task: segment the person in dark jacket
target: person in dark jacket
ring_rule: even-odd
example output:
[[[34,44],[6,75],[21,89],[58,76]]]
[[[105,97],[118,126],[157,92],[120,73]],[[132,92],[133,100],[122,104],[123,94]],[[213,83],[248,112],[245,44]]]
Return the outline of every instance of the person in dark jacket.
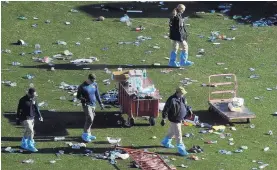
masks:
[[[33,152],[37,152],[38,151],[35,147],[34,134],[34,120],[36,113],[38,116],[40,121],[42,122],[43,120],[42,116],[38,107],[36,100],[35,101],[36,92],[34,88],[30,88],[28,91],[28,93],[19,100],[16,119],[16,123],[18,126],[22,120],[25,129],[24,131],[24,135],[22,139],[21,146],[22,148]]]
[[[187,39],[188,35],[187,30],[185,24],[185,20],[182,16],[182,14],[185,10],[185,6],[183,4],[179,4],[173,11],[170,19],[169,26],[170,28],[169,37],[172,41],[172,44],[173,48],[170,55],[169,66],[175,67],[186,66],[190,66],[195,63],[188,61],[188,48]],[[182,49],[180,55],[180,62],[178,62],[176,61],[178,49],[179,49],[179,45],[180,45]]]
[[[166,103],[162,112],[162,118],[161,125],[164,126],[166,122],[166,120],[167,116],[170,123],[170,127],[167,136],[163,139],[161,143],[164,147],[169,148],[174,148],[174,145],[171,144],[173,136],[174,137],[175,136],[177,144],[177,149],[179,153],[183,156],[188,155],[184,144],[182,140],[182,132],[181,130],[182,122],[186,116],[187,113],[186,100],[184,96],[187,92],[184,88],[180,86],[176,89],[176,93],[171,96],[167,99]]]
[[[96,101],[97,100],[102,110],[104,109],[104,106],[100,98],[98,87],[96,81],[95,83],[96,76],[93,74],[89,74],[88,79],[84,82],[78,87],[77,97],[80,101],[81,99],[82,106],[86,117],[86,121],[84,127],[84,131],[82,135],[82,139],[87,142],[91,142],[91,141],[96,139],[96,137],[91,135],[91,126],[92,126],[95,115]]]

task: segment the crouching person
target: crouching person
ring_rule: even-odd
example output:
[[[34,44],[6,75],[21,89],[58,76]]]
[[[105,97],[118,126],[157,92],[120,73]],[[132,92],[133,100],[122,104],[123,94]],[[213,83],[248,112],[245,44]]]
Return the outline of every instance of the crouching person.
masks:
[[[30,88],[28,91],[28,93],[19,100],[18,108],[17,111],[16,124],[19,125],[21,121],[23,121],[24,131],[24,135],[22,139],[21,146],[22,148],[33,152],[37,152],[38,151],[35,146],[34,135],[34,122],[35,114],[37,114],[41,123],[43,120],[43,119],[38,107],[36,100],[35,101],[36,92],[34,88]]]
[[[186,105],[186,100],[184,96],[187,93],[183,87],[178,87],[176,90],[175,94],[174,94],[167,99],[165,106],[162,112],[162,118],[161,125],[164,126],[166,122],[166,120],[167,116],[170,123],[170,127],[167,136],[163,139],[161,143],[164,147],[169,148],[174,148],[174,145],[172,145],[172,138],[175,137],[177,144],[177,149],[180,155],[184,156],[188,155],[184,144],[182,140],[182,130],[181,132],[182,121],[186,115],[187,114]]]

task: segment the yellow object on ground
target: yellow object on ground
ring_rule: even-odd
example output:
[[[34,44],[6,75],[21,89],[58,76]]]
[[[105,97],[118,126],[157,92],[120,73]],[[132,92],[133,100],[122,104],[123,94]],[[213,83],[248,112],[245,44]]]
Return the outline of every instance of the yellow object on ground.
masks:
[[[223,131],[227,128],[223,125],[218,125],[220,126],[212,126],[213,129],[217,131],[219,130],[223,130]]]

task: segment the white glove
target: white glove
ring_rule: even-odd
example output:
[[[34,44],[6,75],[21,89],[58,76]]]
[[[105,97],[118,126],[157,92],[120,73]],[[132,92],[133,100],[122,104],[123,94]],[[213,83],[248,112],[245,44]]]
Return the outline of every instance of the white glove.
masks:
[[[43,122],[43,118],[41,117],[40,116],[39,121]]]

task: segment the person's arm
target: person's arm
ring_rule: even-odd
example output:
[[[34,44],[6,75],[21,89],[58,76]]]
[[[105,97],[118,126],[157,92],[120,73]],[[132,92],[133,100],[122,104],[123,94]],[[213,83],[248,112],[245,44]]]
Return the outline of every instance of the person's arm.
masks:
[[[35,111],[39,118],[40,120],[42,117],[42,116],[38,106],[37,101],[35,101],[34,108],[35,106]]]
[[[19,125],[20,123],[20,117],[22,110],[22,99],[20,99],[19,102],[17,110],[16,119],[16,124]]]
[[[82,86],[81,84],[78,88],[77,95],[77,99],[81,100],[82,103],[85,103],[86,101],[86,100],[83,94]]]
[[[95,95],[98,102],[101,107],[103,104],[100,97],[99,90],[97,85],[95,85],[96,87]]]
[[[172,97],[168,98],[163,109],[162,114],[162,118],[165,119],[168,117],[168,112],[171,106],[172,100],[171,102],[171,98]]]

